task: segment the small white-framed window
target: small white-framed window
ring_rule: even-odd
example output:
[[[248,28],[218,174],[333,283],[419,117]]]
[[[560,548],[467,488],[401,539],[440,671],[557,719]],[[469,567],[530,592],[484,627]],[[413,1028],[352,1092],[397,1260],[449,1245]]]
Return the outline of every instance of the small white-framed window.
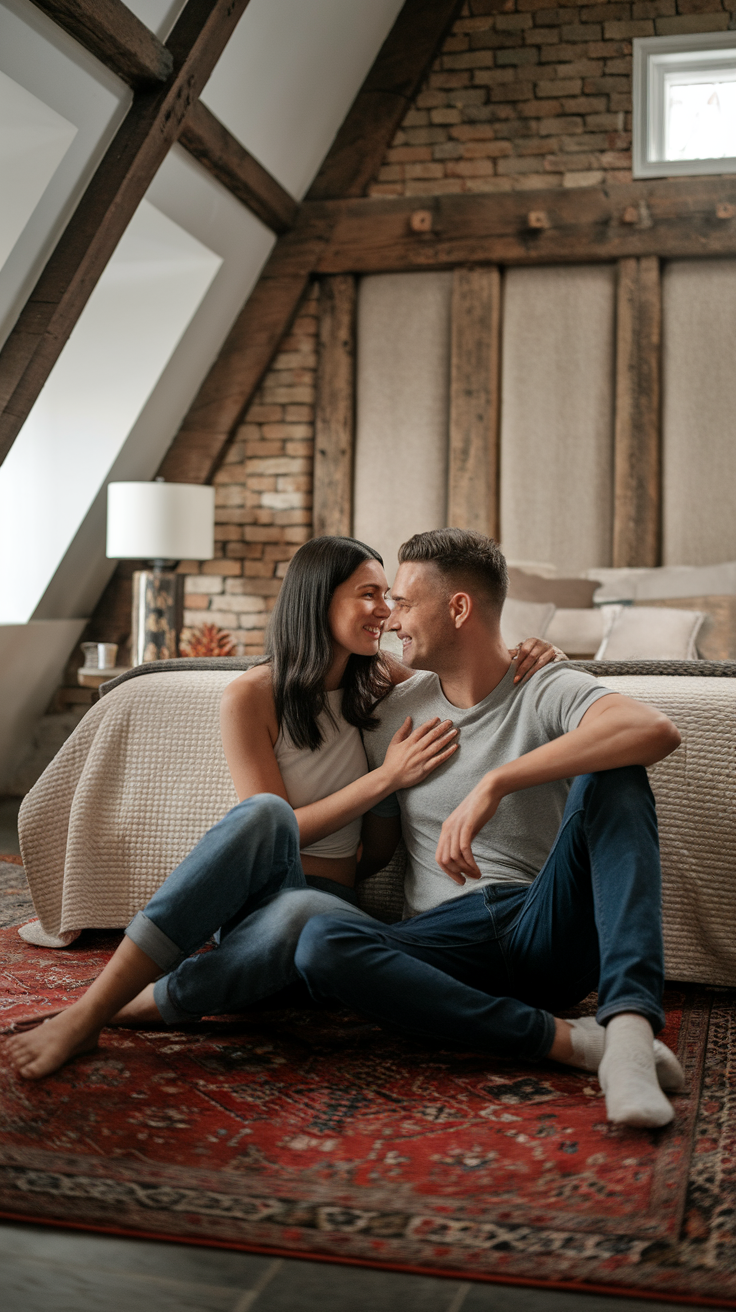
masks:
[[[633,177],[658,177],[683,175],[736,173],[736,31],[634,39],[633,45]]]

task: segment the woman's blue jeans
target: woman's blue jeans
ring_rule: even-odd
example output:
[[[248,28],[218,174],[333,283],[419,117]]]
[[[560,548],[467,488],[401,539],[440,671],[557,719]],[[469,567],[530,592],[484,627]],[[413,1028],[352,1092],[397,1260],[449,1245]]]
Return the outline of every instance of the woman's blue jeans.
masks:
[[[365,914],[351,902],[353,890],[328,880],[308,881],[301,866],[298,825],[292,807],[277,795],[261,794],[239,803],[202,838],[127,927],[126,933],[166,974],[154,985],[154,1000],[164,1020],[170,1024],[194,1021],[204,1015],[239,1011],[299,979],[294,964],[294,951],[303,926],[311,915],[337,913],[363,918]],[[220,941],[216,950],[191,956],[215,934]]]
[[[598,988],[598,1019],[602,1024],[620,1011],[643,1014],[657,1033],[662,1027],[663,952],[661,918],[661,881],[655,804],[643,767],[635,766],[577,777],[571,787],[560,830],[546,863],[531,885],[490,884],[394,926],[339,916],[311,918],[302,932],[296,952],[296,966],[315,997],[331,996],[375,1019],[422,1039],[535,1059],[547,1055],[554,1039],[554,1016]]]

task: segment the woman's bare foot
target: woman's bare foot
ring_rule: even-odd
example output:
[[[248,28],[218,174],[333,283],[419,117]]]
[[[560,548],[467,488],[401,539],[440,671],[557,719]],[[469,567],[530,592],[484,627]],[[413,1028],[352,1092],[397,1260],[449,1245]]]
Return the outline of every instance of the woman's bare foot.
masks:
[[[33,1080],[42,1078],[54,1072],[73,1057],[92,1050],[98,1045],[99,1029],[90,1029],[84,1018],[77,1013],[75,1007],[70,1007],[28,1032],[12,1037],[7,1041],[6,1050],[10,1061],[20,1078]]]
[[[10,1038],[6,1044],[6,1052],[18,1075],[26,1079],[35,1080],[51,1074],[74,1056],[90,1051],[97,1046],[100,1031],[130,1000],[138,997],[148,984],[160,974],[160,967],[129,938],[125,936],[106,966],[79,1001],[36,1028]]]
[[[154,984],[149,984],[134,998],[117,1012],[108,1023],[112,1026],[123,1026],[135,1028],[147,1025],[165,1026],[165,1024],[154,1001]]]

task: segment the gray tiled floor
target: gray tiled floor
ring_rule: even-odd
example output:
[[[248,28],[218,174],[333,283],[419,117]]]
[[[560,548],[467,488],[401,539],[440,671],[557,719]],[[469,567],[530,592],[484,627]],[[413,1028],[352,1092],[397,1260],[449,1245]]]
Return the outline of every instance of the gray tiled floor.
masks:
[[[0,1306],[3,1312],[152,1312],[280,1312],[653,1312],[675,1312],[675,1305],[549,1291],[473,1283],[330,1264],[268,1257],[228,1251],[112,1237],[0,1222]]]

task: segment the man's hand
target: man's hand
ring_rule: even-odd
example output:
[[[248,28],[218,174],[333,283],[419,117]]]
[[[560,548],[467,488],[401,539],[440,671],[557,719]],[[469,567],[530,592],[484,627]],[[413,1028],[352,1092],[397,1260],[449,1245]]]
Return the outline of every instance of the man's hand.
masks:
[[[466,878],[479,878],[481,873],[473,856],[471,844],[480,830],[494,815],[503,797],[523,789],[583,774],[637,765],[650,766],[661,760],[676,749],[680,742],[680,733],[660,710],[620,694],[608,692],[589,707],[576,728],[489,772],[450,815],[442,827],[435,858],[443,871],[457,883],[462,884]]]
[[[474,858],[471,845],[477,834],[495,813],[503,794],[494,788],[493,771],[484,777],[453,812],[443,824],[436,853],[436,859],[439,866],[455,882],[463,886],[467,878],[476,879],[481,877],[481,872]]]

